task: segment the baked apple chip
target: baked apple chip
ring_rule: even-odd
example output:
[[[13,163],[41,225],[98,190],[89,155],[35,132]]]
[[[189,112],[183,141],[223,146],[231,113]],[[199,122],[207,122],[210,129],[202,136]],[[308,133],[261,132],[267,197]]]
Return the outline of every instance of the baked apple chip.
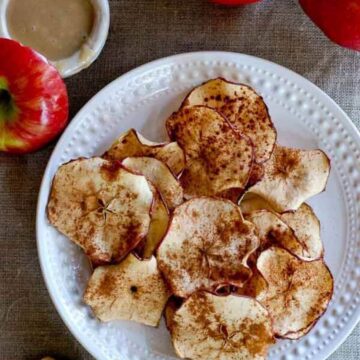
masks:
[[[299,256],[304,260],[315,260],[323,257],[324,250],[322,241],[320,235],[320,222],[311,207],[304,202],[295,212],[287,212],[280,215],[281,219],[293,230],[295,235],[303,247],[303,253]]]
[[[131,320],[151,326],[158,326],[162,312],[169,297],[169,293],[161,275],[158,270],[155,258],[153,256],[150,260],[142,261],[138,259],[131,253],[124,261],[116,265],[109,265],[97,267],[91,277],[84,295],[84,302],[91,307],[94,313],[101,321],[122,320]]]
[[[146,237],[138,244],[134,251],[139,258],[146,259],[150,258],[154,254],[155,250],[161,241],[165,234],[168,226],[170,216],[169,212],[157,190],[155,188],[153,189],[154,197],[153,206],[151,212],[151,220],[148,233]]]
[[[244,189],[248,181],[253,163],[253,147],[250,141],[232,128],[230,124],[223,116],[213,109],[203,106],[194,106],[185,108],[173,114],[165,123],[171,140],[176,140],[185,153],[185,167],[180,178],[181,184],[183,185],[186,198],[201,196],[207,196],[218,195],[230,189]]]
[[[262,304],[267,308],[273,321],[275,335],[282,338],[287,338],[288,334],[293,339],[295,335],[301,336],[304,332],[308,331],[310,326],[322,316],[326,309],[331,299],[333,292],[333,278],[328,268],[322,259],[309,262],[302,261],[284,249],[277,247],[272,247],[261,253],[257,261],[257,268],[268,284],[266,291],[262,291],[256,298]]]
[[[190,200],[175,209],[167,233],[157,251],[158,265],[174,295],[185,298],[195,291],[201,289],[216,291],[218,286],[231,284],[240,286],[250,277],[251,272],[246,263],[247,258],[257,247],[259,242],[254,225],[244,220],[238,207],[229,200],[203,197]]]
[[[277,135],[276,130],[272,122],[266,105],[262,98],[248,85],[232,83],[221,78],[217,78],[209,81],[192,90],[183,103],[183,106],[205,105],[215,109],[224,115],[237,131],[250,138],[254,145],[255,163],[263,163],[269,159],[276,141]]]
[[[131,171],[145,176],[155,187],[159,192],[168,208],[171,210],[182,203],[184,198],[183,189],[178,181],[171,172],[167,165],[157,159],[149,157],[130,157],[122,160],[122,165],[127,169]]]
[[[269,346],[275,343],[272,331],[271,320],[267,311],[259,302],[248,297],[230,295],[226,296],[218,296],[205,292],[196,292],[190,296],[174,314],[171,335],[176,354],[181,358],[196,360],[247,360],[251,359],[258,360],[265,360]]]
[[[247,191],[258,195],[265,199],[278,212],[284,212],[298,209],[302,203],[309,198],[321,192],[325,189],[330,170],[330,160],[322,150],[303,150],[285,147],[276,144],[273,154],[270,159],[264,164],[265,170],[264,177]]]
[[[110,161],[98,158],[76,160],[61,166],[54,177],[47,210],[49,220],[57,229],[82,248],[94,264],[100,264],[119,261],[127,255],[148,233],[150,222],[150,214],[153,198],[153,194],[145,177],[131,173],[123,168],[119,161]]]
[[[165,163],[175,175],[179,175],[184,167],[184,155],[182,150],[176,142],[168,143],[157,143],[149,141],[133,129],[130,130],[121,135],[113,144],[109,150],[104,155],[105,159],[122,160],[128,157],[141,157],[145,156],[149,157],[153,157]]]
[[[278,245],[288,250],[299,257],[303,257],[306,249],[296,236],[294,232],[287,224],[283,222],[277,214],[267,210],[256,210],[245,216],[245,219],[254,224],[257,229],[260,240],[260,250],[263,250],[273,245]]]

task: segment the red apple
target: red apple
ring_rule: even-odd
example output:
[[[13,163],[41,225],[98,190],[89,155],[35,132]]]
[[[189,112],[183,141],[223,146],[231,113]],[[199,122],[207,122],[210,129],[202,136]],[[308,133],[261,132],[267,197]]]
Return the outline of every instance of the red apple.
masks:
[[[215,3],[223,5],[233,6],[249,4],[261,1],[262,0],[212,0],[213,3]]]
[[[68,119],[68,98],[65,84],[57,70],[42,56],[33,50],[20,44],[13,40],[0,38],[0,151],[12,153],[26,153],[39,149],[56,137],[64,128]]]
[[[305,12],[311,19],[331,40],[340,45],[349,48],[360,51],[360,0],[299,0],[300,4]]]

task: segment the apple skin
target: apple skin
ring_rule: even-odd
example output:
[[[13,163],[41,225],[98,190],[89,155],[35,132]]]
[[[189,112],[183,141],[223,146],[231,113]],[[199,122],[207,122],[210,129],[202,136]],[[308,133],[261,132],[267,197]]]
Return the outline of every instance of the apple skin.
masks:
[[[262,0],[211,0],[212,2],[217,4],[229,6],[233,6],[244,5],[253,3],[261,1]]]
[[[59,73],[43,56],[13,40],[0,38],[0,87],[0,152],[17,153],[28,153],[39,149],[55,138],[66,126],[68,119],[68,97],[66,87]]]
[[[304,11],[310,18],[324,33],[332,41],[342,46],[355,50],[360,51],[360,0],[299,0],[299,2]]]

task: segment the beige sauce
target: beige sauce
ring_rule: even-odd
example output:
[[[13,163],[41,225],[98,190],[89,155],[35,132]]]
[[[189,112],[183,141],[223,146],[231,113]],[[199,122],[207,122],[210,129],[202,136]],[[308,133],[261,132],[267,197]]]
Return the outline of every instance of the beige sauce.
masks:
[[[10,35],[15,39],[28,46],[32,47],[51,60],[58,60],[66,58],[72,55],[81,48],[90,34],[94,23],[94,9],[89,0],[10,0],[7,11],[7,22]]]

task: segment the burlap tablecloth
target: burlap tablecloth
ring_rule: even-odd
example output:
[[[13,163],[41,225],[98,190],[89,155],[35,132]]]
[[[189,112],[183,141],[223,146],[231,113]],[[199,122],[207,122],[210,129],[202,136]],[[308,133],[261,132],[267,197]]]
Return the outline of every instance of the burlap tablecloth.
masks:
[[[72,117],[95,94],[110,81],[131,69],[152,60],[177,53],[201,50],[224,50],[254,55],[273,61],[297,72],[312,81],[327,93],[343,108],[359,128],[360,122],[360,54],[332,44],[310,21],[302,12],[296,1],[287,0],[267,1],[254,5],[233,9],[214,6],[202,0],[111,0],[111,27],[109,37],[104,50],[97,62],[88,69],[66,81],[68,86]],[[39,267],[35,236],[35,217],[37,196],[43,172],[53,147],[53,144],[40,152],[21,157],[0,155],[0,202],[1,206],[0,225],[0,360],[38,359],[48,353],[58,359],[91,359],[90,355],[79,345],[64,325],[49,298]],[[330,359],[360,360],[360,326]]]

